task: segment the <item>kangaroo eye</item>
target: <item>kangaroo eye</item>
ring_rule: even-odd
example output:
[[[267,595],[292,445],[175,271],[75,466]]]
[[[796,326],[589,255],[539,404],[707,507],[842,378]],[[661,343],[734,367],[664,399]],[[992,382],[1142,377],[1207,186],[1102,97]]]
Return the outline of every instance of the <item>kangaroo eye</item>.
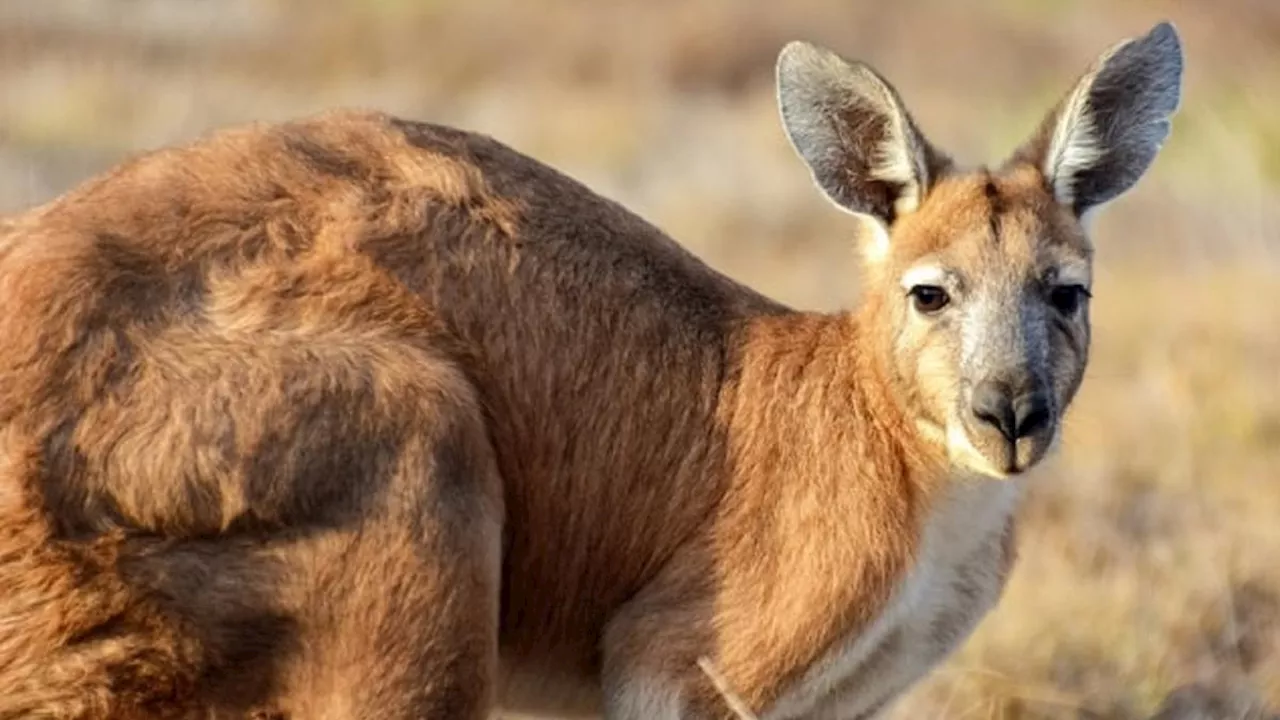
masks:
[[[918,312],[929,314],[938,312],[950,302],[950,298],[947,292],[941,287],[926,285],[918,285],[911,288],[910,293],[915,308]]]
[[[1066,286],[1058,286],[1051,289],[1049,299],[1050,304],[1059,312],[1065,315],[1074,315],[1085,297],[1090,297],[1088,290],[1080,285],[1068,285]]]

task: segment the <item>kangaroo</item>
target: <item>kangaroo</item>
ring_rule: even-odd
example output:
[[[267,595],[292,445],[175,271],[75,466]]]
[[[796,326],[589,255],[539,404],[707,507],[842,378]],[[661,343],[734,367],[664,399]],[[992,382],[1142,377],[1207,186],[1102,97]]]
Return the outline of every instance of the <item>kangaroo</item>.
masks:
[[[1132,187],[1153,162],[1181,98],[1182,53],[1176,30],[1164,22],[1102,55],[1003,164],[965,169],[926,139],[892,86],[872,67],[800,40],[781,48],[775,74],[784,131],[823,195],[853,216],[867,291],[855,309],[826,313],[795,310],[723,276],[646,221],[557,171],[483,135],[366,110],[338,109],[288,122],[223,127],[185,145],[147,151],[4,223],[0,250],[0,718],[379,718],[483,718],[502,712],[640,720],[732,717],[736,707],[763,718],[870,718],[956,649],[996,603],[1015,556],[1014,516],[1027,476],[1049,456],[1087,365],[1091,274],[1088,215]]]

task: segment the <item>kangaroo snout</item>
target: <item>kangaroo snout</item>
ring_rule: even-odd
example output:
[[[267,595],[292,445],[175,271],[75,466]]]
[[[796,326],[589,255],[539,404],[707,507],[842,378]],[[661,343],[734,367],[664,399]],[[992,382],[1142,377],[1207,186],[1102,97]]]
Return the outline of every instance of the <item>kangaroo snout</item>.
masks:
[[[1010,390],[1009,384],[994,380],[986,380],[976,385],[971,402],[972,413],[979,423],[984,423],[996,429],[1009,441],[1013,442],[1036,433],[1048,426],[1050,419],[1050,403],[1047,393],[1037,390],[1016,393]]]
[[[999,471],[1010,474],[1022,472],[1040,459],[1050,443],[1054,424],[1052,399],[1047,389],[1028,379],[1014,380],[999,375],[985,379],[974,385],[969,402],[968,428],[972,444]]]

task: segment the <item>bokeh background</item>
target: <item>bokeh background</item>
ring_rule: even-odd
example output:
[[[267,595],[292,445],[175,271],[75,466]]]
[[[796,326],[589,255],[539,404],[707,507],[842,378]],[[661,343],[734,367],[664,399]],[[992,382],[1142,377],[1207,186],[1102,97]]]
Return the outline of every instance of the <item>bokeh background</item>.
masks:
[[[888,75],[931,138],[966,162],[998,161],[1018,143],[1097,53],[1167,17],[1183,35],[1187,64],[1184,103],[1167,146],[1144,181],[1099,216],[1094,358],[1060,458],[1032,491],[1020,540],[1021,560],[1003,601],[956,656],[897,706],[895,718],[1275,718],[1280,697],[1280,0],[913,0],[365,0],[0,0],[0,213],[40,202],[133,153],[240,121],[283,119],[339,105],[365,106],[480,130],[558,167],[656,222],[712,265],[798,307],[832,309],[857,301],[859,283],[849,221],[820,198],[783,136],[774,105],[772,63],[783,42],[804,37],[870,62]]]

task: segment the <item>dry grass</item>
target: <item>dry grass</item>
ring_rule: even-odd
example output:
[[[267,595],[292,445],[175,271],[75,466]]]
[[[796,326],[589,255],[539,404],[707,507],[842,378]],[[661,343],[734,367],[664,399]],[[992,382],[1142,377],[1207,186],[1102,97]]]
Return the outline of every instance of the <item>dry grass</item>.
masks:
[[[27,0],[0,4],[0,211],[43,199],[133,150],[181,140],[216,125],[253,118],[281,118],[339,104],[366,105],[483,130],[566,170],[651,218],[724,271],[801,307],[830,308],[854,301],[858,285],[844,219],[820,200],[781,134],[772,99],[772,59],[783,41],[805,36],[874,62],[896,82],[927,131],[966,160],[995,159],[1014,145],[1097,51],[1165,16],[1176,21],[1185,38],[1189,63],[1184,107],[1167,150],[1141,186],[1100,219],[1095,357],[1059,463],[1033,492],[1020,545],[1022,558],[1003,603],[955,658],[901,703],[897,716],[960,718],[1147,718],[1167,700],[1180,717],[1261,717],[1261,707],[1280,708],[1280,288],[1280,36],[1280,4],[1272,0],[1082,0],[996,0],[980,3],[819,0],[632,0],[592,4],[579,0],[345,0],[321,4],[308,0]]]

